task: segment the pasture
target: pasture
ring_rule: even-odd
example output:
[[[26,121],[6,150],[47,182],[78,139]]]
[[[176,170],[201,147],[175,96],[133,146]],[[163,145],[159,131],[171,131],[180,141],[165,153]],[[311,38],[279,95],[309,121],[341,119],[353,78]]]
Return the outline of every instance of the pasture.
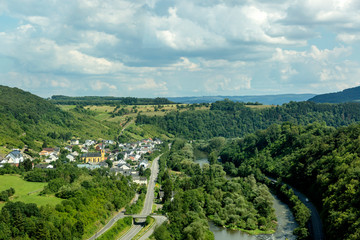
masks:
[[[0,175],[0,191],[3,191],[12,187],[15,189],[15,194],[10,199],[10,201],[21,201],[25,203],[36,203],[39,207],[47,204],[54,205],[59,203],[63,200],[54,196],[39,196],[39,194],[47,184],[47,183],[28,182],[24,180],[18,175]],[[0,202],[0,209],[6,204],[4,202]]]

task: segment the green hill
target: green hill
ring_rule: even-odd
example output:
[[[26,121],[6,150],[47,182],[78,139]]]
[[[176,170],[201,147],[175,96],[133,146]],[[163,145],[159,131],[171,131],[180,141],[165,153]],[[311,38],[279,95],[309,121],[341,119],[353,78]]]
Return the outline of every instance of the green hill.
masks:
[[[357,87],[346,89],[340,92],[323,94],[315,96],[315,97],[309,99],[309,101],[311,101],[319,103],[334,103],[353,102],[359,102],[360,100],[360,86],[358,87]]]
[[[0,153],[12,148],[21,148],[25,145],[32,149],[39,150],[45,141],[49,145],[56,145],[73,137],[84,138],[109,138],[113,139],[118,132],[118,127],[117,123],[100,122],[94,119],[90,111],[78,107],[66,112],[62,110],[50,102],[42,98],[17,88],[12,88],[0,85]]]

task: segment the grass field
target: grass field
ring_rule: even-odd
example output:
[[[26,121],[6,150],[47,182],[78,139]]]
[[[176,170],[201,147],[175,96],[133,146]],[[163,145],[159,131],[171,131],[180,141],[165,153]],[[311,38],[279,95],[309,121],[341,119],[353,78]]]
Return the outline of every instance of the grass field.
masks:
[[[83,108],[88,109],[95,113],[94,118],[99,121],[106,121],[123,125],[127,120],[129,118],[135,119],[139,113],[143,115],[152,116],[163,116],[167,113],[173,111],[181,111],[179,112],[189,111],[188,104],[171,104],[167,105],[162,105],[159,109],[157,105],[122,105],[117,111],[123,108],[130,112],[124,115],[112,117],[111,114],[115,109],[115,107],[106,105],[89,105]],[[275,107],[272,105],[245,105],[252,109],[261,109]],[[62,110],[68,111],[76,107],[74,105],[58,105]],[[210,109],[210,106],[201,106],[194,109],[197,110],[206,110]],[[182,106],[179,110],[177,106]]]
[[[0,175],[0,191],[8,189],[12,186],[15,190],[15,193],[13,197],[10,197],[11,201],[21,201],[25,203],[35,203],[39,206],[46,205],[46,204],[55,205],[61,202],[63,200],[52,196],[39,196],[39,192],[48,184],[46,183],[40,183],[28,182],[22,179],[17,175]],[[0,209],[6,204],[4,202],[0,202]]]

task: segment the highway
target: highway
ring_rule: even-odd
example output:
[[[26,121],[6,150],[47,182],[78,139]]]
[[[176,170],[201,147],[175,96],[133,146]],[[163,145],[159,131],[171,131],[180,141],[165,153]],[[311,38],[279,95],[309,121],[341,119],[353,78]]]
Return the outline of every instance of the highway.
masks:
[[[154,199],[154,189],[158,174],[159,169],[158,162],[159,159],[161,155],[160,156],[154,159],[152,163],[151,170],[151,174],[148,185],[147,190],[147,192],[144,205],[142,212],[137,215],[149,215],[152,211],[152,207]],[[137,233],[141,230],[143,226],[141,225],[133,225],[129,231],[118,240],[129,240],[136,236]]]
[[[125,217],[124,213],[125,211],[125,210],[124,208],[123,210],[113,217],[101,230],[91,237],[90,236],[89,240],[94,240],[100,236],[108,230],[120,219]],[[132,202],[136,202],[139,196],[137,193],[132,201]]]

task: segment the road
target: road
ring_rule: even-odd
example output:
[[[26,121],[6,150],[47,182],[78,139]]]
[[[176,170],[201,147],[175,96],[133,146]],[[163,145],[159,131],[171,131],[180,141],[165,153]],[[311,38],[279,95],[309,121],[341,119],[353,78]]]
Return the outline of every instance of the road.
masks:
[[[156,158],[153,161],[151,168],[151,174],[148,185],[147,190],[144,206],[142,212],[138,215],[149,215],[152,211],[152,207],[154,199],[154,189],[159,170],[158,161],[161,155]],[[144,226],[140,225],[133,225],[129,231],[119,239],[124,240],[129,240],[133,238],[142,228]]]
[[[309,201],[306,201],[307,197],[303,194],[297,190],[295,188],[291,187],[292,188],[294,192],[305,205],[310,209],[311,213],[311,226],[310,233],[312,233],[313,239],[316,240],[324,240],[325,238],[323,232],[322,222],[319,214],[314,204]]]
[[[93,240],[99,237],[108,230],[120,219],[125,217],[124,213],[125,211],[125,209],[123,209],[123,210],[113,217],[101,230],[91,237],[90,236],[89,240]],[[134,202],[137,201],[137,200],[139,196],[140,195],[136,194],[134,199],[130,202]]]
[[[309,229],[311,234],[312,234],[314,240],[324,240],[325,238],[323,231],[322,222],[319,214],[314,204],[309,201],[307,201],[308,198],[303,194],[299,191],[293,187],[286,185],[289,187],[294,191],[294,193],[310,210],[311,212],[311,228]],[[271,181],[276,182],[276,180],[272,178],[268,177]]]
[[[155,224],[140,238],[138,239],[141,240],[145,240],[149,238],[153,233],[156,227],[159,226],[166,221],[167,221],[167,218],[164,216],[152,216],[155,218],[156,222],[156,224]]]

